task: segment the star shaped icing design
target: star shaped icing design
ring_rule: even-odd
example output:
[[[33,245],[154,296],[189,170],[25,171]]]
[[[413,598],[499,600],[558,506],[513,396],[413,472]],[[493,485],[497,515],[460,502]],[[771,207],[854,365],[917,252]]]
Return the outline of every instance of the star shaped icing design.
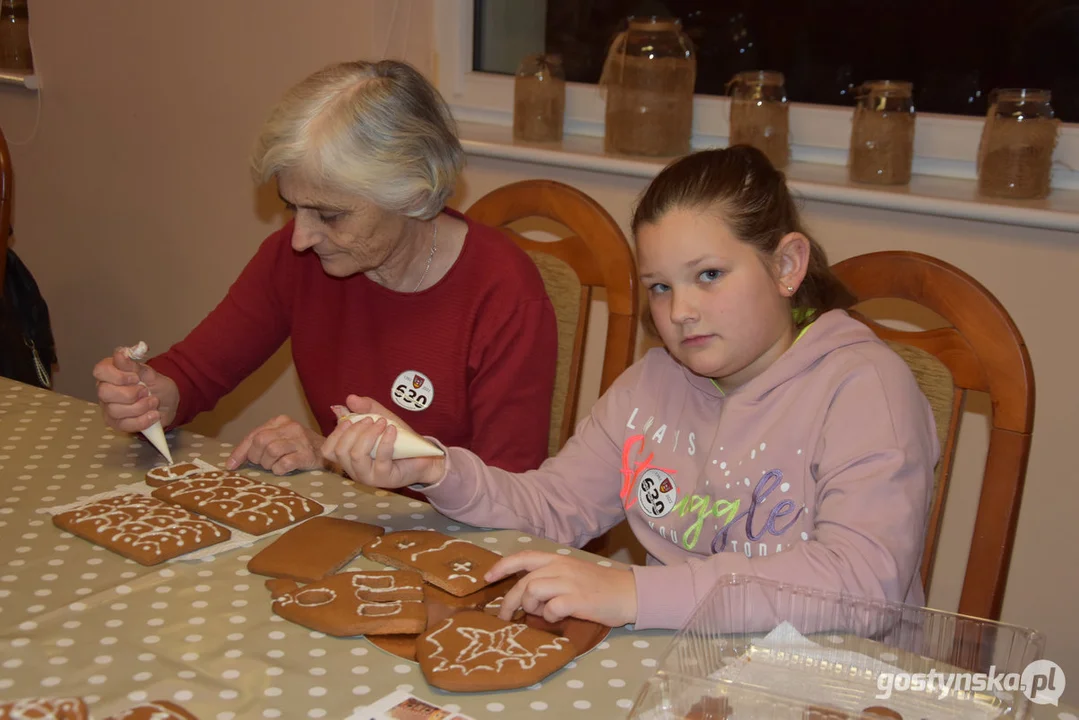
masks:
[[[469,640],[469,645],[460,652],[454,662],[463,664],[469,663],[489,653],[498,654],[500,660],[514,659],[520,661],[522,669],[530,669],[534,664],[538,655],[518,643],[515,638],[527,628],[521,624],[515,624],[493,631],[476,628],[457,628],[457,632]]]

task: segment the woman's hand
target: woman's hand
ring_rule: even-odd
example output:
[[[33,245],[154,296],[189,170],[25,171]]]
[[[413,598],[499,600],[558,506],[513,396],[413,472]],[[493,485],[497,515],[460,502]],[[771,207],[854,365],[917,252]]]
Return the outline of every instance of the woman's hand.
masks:
[[[493,582],[521,571],[528,572],[504,597],[499,616],[502,620],[509,621],[519,606],[530,614],[541,615],[549,622],[557,622],[570,616],[614,627],[636,622],[637,604],[635,579],[632,571],[603,567],[591,562],[555,554],[535,551],[525,551],[503,558],[485,575],[488,581]]]
[[[144,430],[160,419],[163,426],[169,426],[175,417],[179,396],[177,387],[171,379],[154,371],[150,366],[129,359],[125,348],[118,348],[113,355],[98,362],[93,369],[93,376],[97,382],[97,394],[105,422],[111,427],[123,432],[134,433]]]
[[[346,401],[347,408],[354,413],[382,415],[376,422],[366,418],[357,423],[341,420],[322,446],[321,453],[326,460],[339,466],[346,475],[363,484],[379,488],[396,489],[415,484],[429,485],[438,481],[444,473],[445,457],[392,459],[393,447],[398,431],[385,420],[390,418],[401,427],[411,429],[399,418],[372,399],[350,395]],[[373,459],[370,453],[377,443],[378,448]]]
[[[225,462],[226,469],[234,470],[247,461],[264,468],[276,475],[283,475],[296,470],[313,470],[325,467],[319,450],[324,440],[320,434],[307,428],[285,415],[281,415],[251,431],[240,443]]]

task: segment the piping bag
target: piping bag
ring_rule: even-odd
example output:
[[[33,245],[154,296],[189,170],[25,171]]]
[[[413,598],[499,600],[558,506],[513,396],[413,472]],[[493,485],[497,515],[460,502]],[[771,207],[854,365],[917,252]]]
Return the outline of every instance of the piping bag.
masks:
[[[442,449],[411,430],[403,428],[390,418],[384,418],[388,424],[397,428],[397,436],[393,448],[392,459],[396,460],[407,458],[430,457],[436,457],[445,455]],[[366,418],[376,420],[383,416],[376,414],[366,414],[352,413],[345,406],[333,405],[331,409],[339,421],[347,421],[354,424]],[[381,436],[369,453],[373,459],[381,441]]]
[[[155,422],[141,432],[146,438],[167,460],[170,465],[174,463],[160,420]],[[128,358],[140,364],[147,358],[148,348],[144,341],[140,341],[136,346],[125,348],[124,352]],[[146,386],[140,381],[140,385]]]

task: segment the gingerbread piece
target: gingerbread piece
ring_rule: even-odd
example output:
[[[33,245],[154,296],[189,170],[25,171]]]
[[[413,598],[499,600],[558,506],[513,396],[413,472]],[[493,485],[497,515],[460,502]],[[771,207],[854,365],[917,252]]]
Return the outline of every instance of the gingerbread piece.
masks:
[[[885,706],[872,706],[865,708],[862,712],[863,714],[875,716],[892,720],[903,720],[903,716],[898,712]]]
[[[416,570],[422,574],[424,580],[460,598],[482,589],[490,584],[484,576],[502,557],[465,540],[433,531],[400,531],[383,535],[364,547],[363,554],[370,559],[395,567]]]
[[[158,700],[141,704],[128,709],[121,713],[111,716],[105,720],[198,720],[198,718],[182,707],[171,702],[162,700]]]
[[[88,720],[89,716],[86,703],[81,698],[25,698],[12,701],[0,701],[0,720]]]
[[[334,637],[351,637],[362,635],[422,633],[428,623],[424,605],[422,581],[418,573],[407,571],[364,571],[340,573],[300,588],[294,581],[275,579],[266,583],[273,594],[273,612],[287,620]]]
[[[232,474],[226,474],[221,477],[193,477],[177,480],[153,491],[153,497],[181,506],[247,533],[258,535],[272,532],[321,513],[324,509],[320,504],[287,488]]]
[[[204,472],[202,468],[194,463],[188,462],[182,462],[169,465],[163,465],[152,468],[146,474],[145,480],[148,485],[155,488],[163,486],[173,481],[184,478],[193,476],[198,474]]]
[[[266,576],[288,578],[302,582],[314,582],[335,573],[345,566],[361,552],[363,546],[384,533],[384,529],[380,526],[342,519],[322,516],[310,519],[287,531],[253,557],[247,564],[247,569],[253,573]]]
[[[820,706],[808,706],[803,713],[803,720],[849,720],[849,714],[834,707]]]
[[[53,523],[58,527],[144,565],[153,565],[225,541],[231,537],[230,531],[187,510],[144,495],[133,493],[103,499],[54,516]]]
[[[574,659],[576,652],[569,640],[517,623],[506,623],[481,611],[464,611],[445,620],[420,636],[417,646],[417,659],[425,678],[430,685],[452,692],[481,692],[525,687],[539,682]]]

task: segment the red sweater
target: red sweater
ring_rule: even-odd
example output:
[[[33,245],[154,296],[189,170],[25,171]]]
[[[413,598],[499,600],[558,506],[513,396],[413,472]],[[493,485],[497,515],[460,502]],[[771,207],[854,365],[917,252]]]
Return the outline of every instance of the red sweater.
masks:
[[[345,278],[328,277],[314,252],[296,253],[291,247],[292,222],[267,238],[219,305],[186,338],[148,363],[178,384],[180,400],[174,425],[184,424],[215,404],[262,364],[290,337],[295,366],[309,405],[325,436],[336,424],[330,405],[343,404],[348,393],[371,397],[398,414],[419,433],[435,437],[446,445],[467,447],[489,463],[513,472],[536,468],[546,457],[557,348],[556,318],[537,269],[527,255],[501,233],[447,210],[470,226],[460,256],[445,276],[431,288],[413,294],[390,291],[360,274]]]

